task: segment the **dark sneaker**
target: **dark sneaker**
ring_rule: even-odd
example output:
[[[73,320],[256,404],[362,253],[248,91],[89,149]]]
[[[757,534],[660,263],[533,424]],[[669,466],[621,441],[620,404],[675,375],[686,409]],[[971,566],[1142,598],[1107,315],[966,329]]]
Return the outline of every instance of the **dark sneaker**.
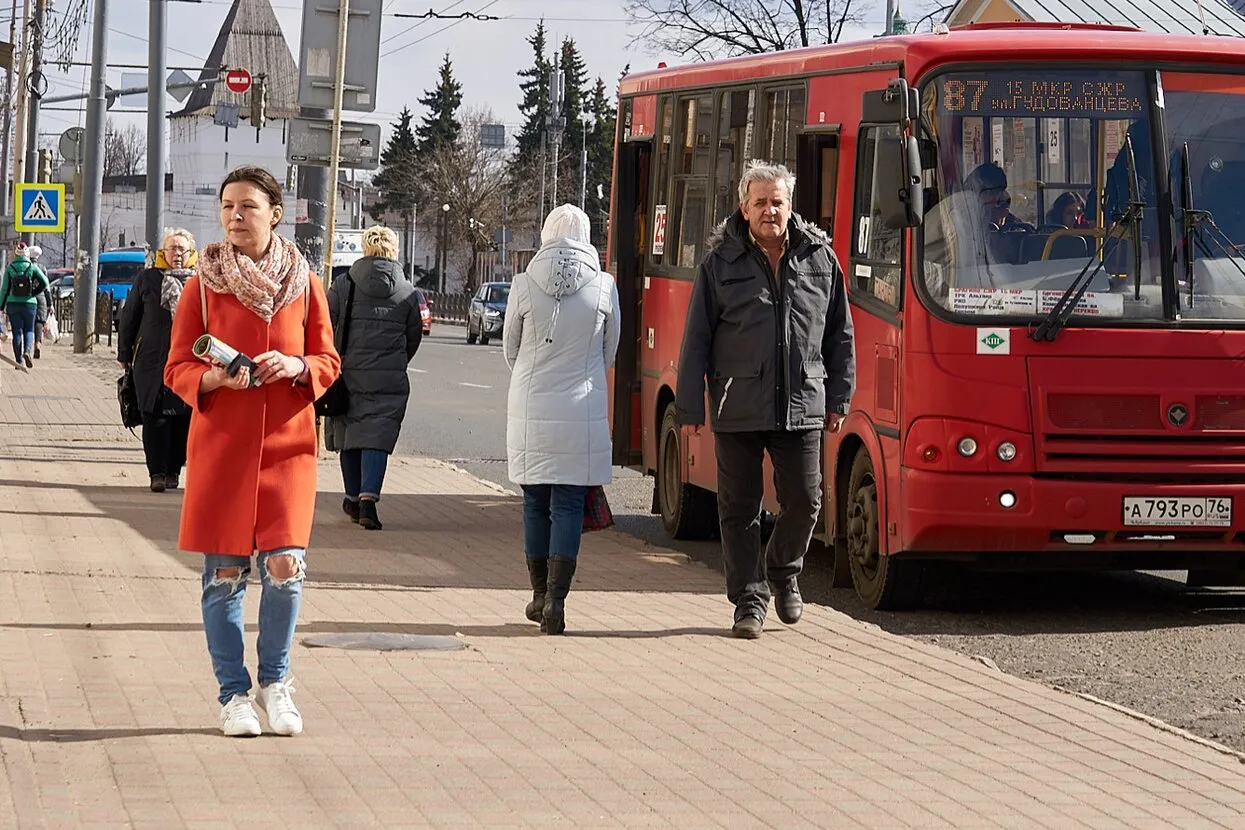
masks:
[[[763,622],[761,618],[753,614],[746,614],[735,621],[732,630],[733,635],[737,638],[746,639],[757,639],[761,635],[763,628]]]
[[[29,369],[33,369],[33,362],[29,353],[26,353],[23,358],[25,366]]]
[[[790,625],[798,623],[801,618],[803,609],[803,602],[796,577],[792,577],[785,584],[776,586],[774,602],[776,611],[779,618],[783,623]]]
[[[36,343],[33,349],[33,357],[36,359],[40,359],[41,355],[41,351],[40,344]]]
[[[150,479],[150,488],[152,492],[161,493],[166,491],[166,480],[164,475],[153,475]]]
[[[343,510],[347,516],[349,516],[354,523],[359,523],[360,519],[360,509],[358,501],[353,501],[348,498],[344,498],[342,505]]]
[[[173,475],[166,475],[165,482],[166,489],[171,490],[175,490],[179,488],[180,482],[180,474],[175,474]]]
[[[378,517],[376,506],[376,502],[368,499],[364,499],[359,502],[359,522],[360,526],[368,530],[383,530],[383,525]]]

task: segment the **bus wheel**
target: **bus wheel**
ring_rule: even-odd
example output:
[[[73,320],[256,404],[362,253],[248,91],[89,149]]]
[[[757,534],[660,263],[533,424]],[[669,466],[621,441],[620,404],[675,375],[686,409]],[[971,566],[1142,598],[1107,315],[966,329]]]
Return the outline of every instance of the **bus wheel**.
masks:
[[[845,529],[846,545],[853,584],[862,602],[870,608],[880,610],[900,608],[912,605],[919,598],[922,563],[902,560],[880,554],[880,521],[875,474],[867,452],[863,447],[856,457],[851,470],[847,498]]]
[[[713,538],[717,534],[718,524],[715,493],[681,481],[682,468],[680,430],[675,421],[675,406],[671,402],[665,411],[662,423],[656,484],[657,500],[664,527],[672,538],[682,540],[701,540]]]

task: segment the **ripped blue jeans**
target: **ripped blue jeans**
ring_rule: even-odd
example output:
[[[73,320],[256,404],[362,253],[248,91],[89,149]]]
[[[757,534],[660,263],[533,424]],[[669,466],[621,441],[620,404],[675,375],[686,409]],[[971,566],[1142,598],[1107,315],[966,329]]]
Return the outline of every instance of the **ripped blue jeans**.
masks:
[[[251,569],[250,557],[208,554],[204,558],[202,612],[208,649],[220,688],[219,702],[223,705],[236,695],[249,693],[252,683],[244,658],[244,621],[243,602]],[[261,687],[286,678],[305,576],[305,550],[300,548],[282,548],[258,553],[256,560],[262,583],[257,641],[258,661],[258,680]],[[284,556],[293,557],[296,565],[290,578],[276,578],[269,570],[271,559]],[[272,563],[279,573],[283,572],[276,561]]]

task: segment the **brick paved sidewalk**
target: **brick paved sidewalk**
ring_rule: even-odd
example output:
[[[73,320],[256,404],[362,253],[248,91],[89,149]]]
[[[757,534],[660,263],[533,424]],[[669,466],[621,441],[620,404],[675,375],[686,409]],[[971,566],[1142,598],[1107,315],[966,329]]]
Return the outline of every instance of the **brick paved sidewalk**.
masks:
[[[568,637],[543,637],[521,614],[526,597],[517,501],[444,464],[420,459],[394,459],[381,508],[386,531],[367,534],[340,514],[335,468],[326,460],[293,675],[308,732],[297,738],[224,739],[217,733],[214,685],[198,619],[199,557],[175,550],[179,495],[149,493],[138,440],[112,424],[114,369],[104,356],[72,357],[65,345],[48,349],[31,374],[0,366],[0,827],[636,827],[1240,827],[1245,806],[1245,766],[1230,752],[1080,698],[999,673],[949,652],[891,635],[825,608],[810,607],[796,628],[773,622],[758,642],[731,640],[720,576],[675,554],[612,531],[587,536],[575,589],[568,601]],[[304,639],[320,633],[451,634],[467,645],[459,651],[387,652],[309,648]]]

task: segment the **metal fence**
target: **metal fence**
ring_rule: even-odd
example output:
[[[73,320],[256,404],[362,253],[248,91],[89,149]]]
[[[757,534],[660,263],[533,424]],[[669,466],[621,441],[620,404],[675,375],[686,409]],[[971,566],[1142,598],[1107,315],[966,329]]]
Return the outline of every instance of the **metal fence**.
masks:
[[[96,292],[94,339],[97,344],[105,337],[109,346],[113,345],[113,335],[120,313],[121,301],[114,301],[111,294],[104,292]],[[59,329],[61,336],[72,335],[74,328],[74,299],[76,295],[50,296],[50,309],[57,319]]]
[[[470,299],[468,295],[458,293],[424,292],[425,298],[430,303],[430,311],[435,321],[447,322],[466,323]]]

